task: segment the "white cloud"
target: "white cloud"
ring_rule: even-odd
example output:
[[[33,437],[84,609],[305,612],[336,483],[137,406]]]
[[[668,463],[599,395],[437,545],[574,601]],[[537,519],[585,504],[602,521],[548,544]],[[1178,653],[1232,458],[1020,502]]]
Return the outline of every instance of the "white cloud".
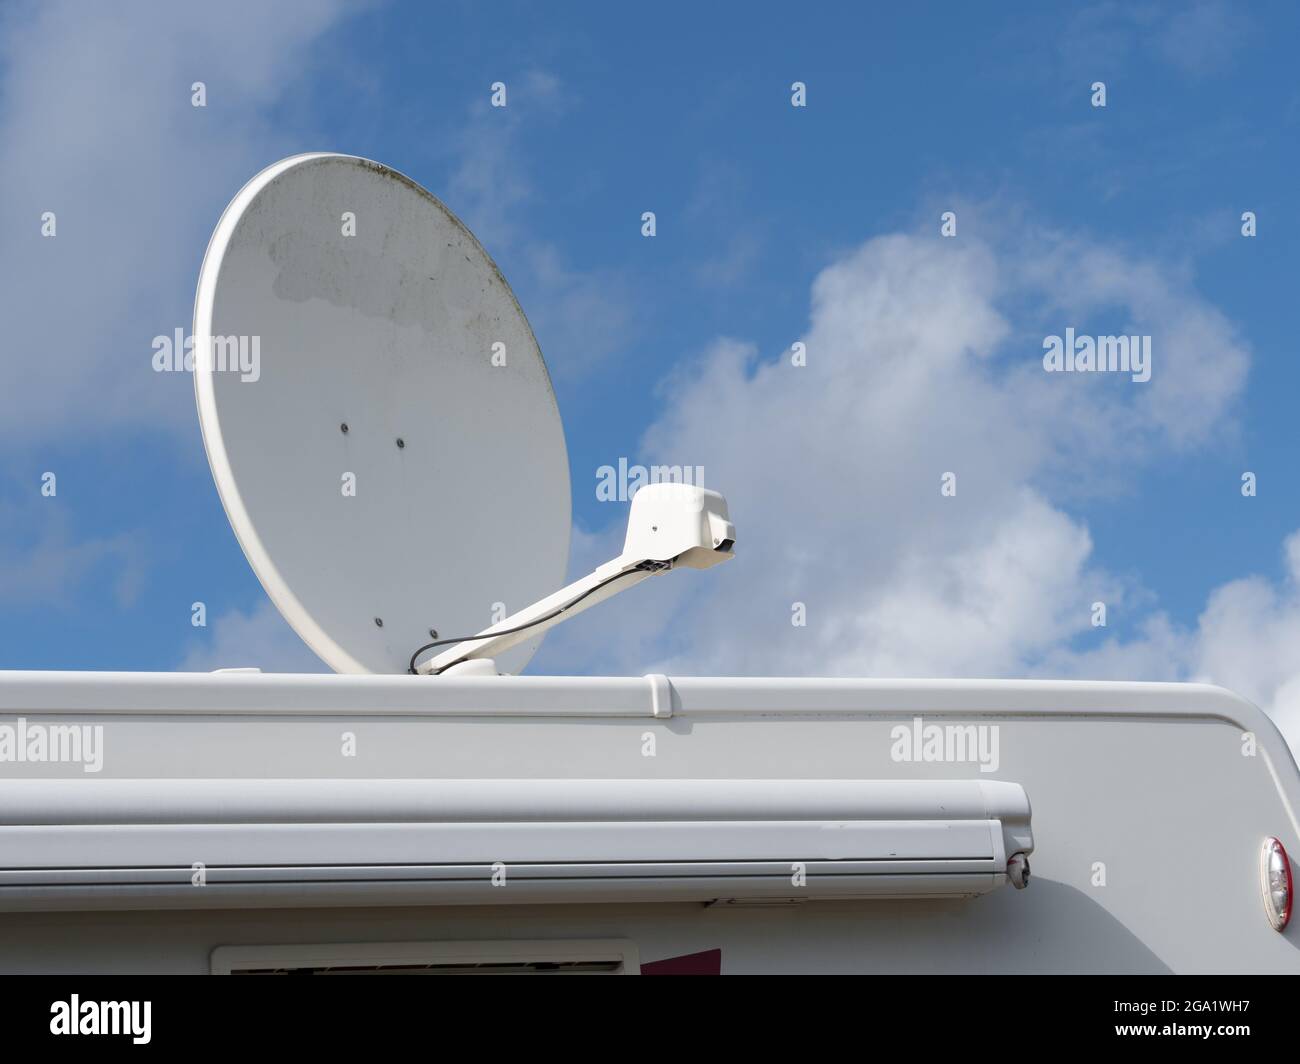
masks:
[[[1233,5],[1224,0],[1195,0],[1175,5],[1135,3],[1130,0],[1107,0],[1087,6],[1071,14],[1059,39],[1059,49],[1073,79],[1135,63],[1142,63],[1153,57],[1194,80],[1216,74],[1231,66],[1254,33],[1253,13],[1248,5]]]
[[[552,374],[574,378],[611,358],[627,344],[634,323],[633,300],[617,270],[585,271],[571,267],[555,244],[536,236],[527,218],[537,194],[529,175],[524,144],[528,135],[541,135],[547,125],[574,104],[556,76],[534,69],[507,81],[507,107],[493,107],[484,99],[476,100],[462,129],[452,140],[455,162],[445,199],[451,210],[463,219],[493,258],[510,266],[505,271],[529,318]]]
[[[1199,620],[1192,644],[1194,676],[1218,682],[1257,702],[1273,715],[1296,751],[1300,748],[1300,536],[1296,531],[1283,543],[1286,566],[1283,580],[1276,586],[1259,576],[1247,576],[1221,586],[1213,592]]]
[[[690,271],[697,284],[709,291],[735,288],[750,279],[762,257],[769,239],[764,213],[753,209],[749,178],[744,169],[731,162],[707,157],[700,165],[700,173],[681,220],[713,250],[695,261]]]
[[[193,409],[187,377],[155,374],[150,365],[152,337],[189,326],[198,261],[220,210],[242,183],[263,166],[296,149],[273,130],[267,111],[306,64],[305,50],[341,15],[342,2],[268,4],[244,0],[214,5],[134,3],[129,19],[114,6],[57,1],[7,8],[0,33],[0,195],[6,239],[0,243],[0,276],[4,277],[5,358],[12,369],[0,394],[0,434],[11,445],[123,425],[193,429]],[[191,85],[198,80],[207,84],[207,108],[191,107]],[[57,237],[41,236],[41,215],[48,210],[57,215]]]
[[[615,355],[626,343],[633,324],[633,310],[625,282],[615,274],[602,274],[579,271],[567,268],[557,249],[544,242],[528,242],[519,258],[526,270],[521,290],[527,293],[528,315],[548,364],[553,370],[571,377],[589,370]]]
[[[1238,53],[1251,35],[1249,8],[1230,4],[1223,0],[1198,0],[1198,2],[1169,9],[1160,8],[1154,43],[1156,51],[1166,62],[1192,77],[1206,77],[1220,72],[1231,65]]]
[[[70,531],[70,522],[57,496],[21,506],[11,503],[0,504],[0,600],[10,607],[33,604],[64,606],[77,606],[76,593],[86,580],[111,573],[114,595],[119,605],[130,606],[138,594],[142,569],[142,553],[132,536],[122,533],[104,537],[75,538]]]
[[[1150,613],[1136,636],[1126,641],[1109,639],[1095,649],[1080,652],[1058,646],[1037,671],[1042,675],[1087,678],[1178,680],[1214,683],[1228,688],[1259,705],[1274,719],[1295,752],[1300,753],[1300,534],[1299,530],[1286,538],[1283,545],[1285,568],[1281,580],[1275,583],[1258,574],[1243,576],[1213,589],[1194,626],[1178,627],[1162,612]]]
[[[265,599],[248,611],[233,610],[208,621],[209,627],[191,640],[191,646],[178,669],[182,671],[210,671],[221,668],[257,667],[269,672],[327,672],[327,668],[293,631],[270,602]]]
[[[1132,484],[1158,460],[1230,433],[1250,355],[1227,319],[1197,295],[1183,271],[1075,237],[1025,230],[1012,247],[901,235],[876,238],[823,271],[813,285],[806,368],[791,367],[787,353],[764,359],[748,344],[724,339],[681,368],[665,394],[666,410],[644,437],[643,461],[705,466],[707,483],[726,492],[738,530],[737,558],[706,573],[670,573],[562,627],[544,645],[537,669],[684,673],[897,676],[1036,676],[1214,680],[1260,702],[1300,736],[1300,532],[1287,541],[1288,575],[1281,588],[1252,576],[1216,589],[1194,630],[1180,628],[1150,606],[1150,592],[1098,566],[1086,523],[1062,501]],[[1146,385],[1103,375],[1048,375],[1041,369],[1042,336],[1068,325],[1081,331],[1147,333],[1153,336],[1154,374]],[[577,540],[575,567],[583,571],[615,553],[623,508],[607,529]],[[1090,625],[1094,601],[1142,616],[1129,638],[1104,638]],[[957,497],[940,496],[942,473],[957,473]],[[793,603],[805,604],[807,627],[791,625]]]

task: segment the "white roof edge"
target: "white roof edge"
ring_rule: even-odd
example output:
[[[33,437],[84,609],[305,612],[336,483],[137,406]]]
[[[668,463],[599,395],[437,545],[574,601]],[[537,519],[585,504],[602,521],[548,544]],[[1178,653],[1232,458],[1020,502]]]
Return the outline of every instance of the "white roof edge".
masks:
[[[640,716],[864,713],[868,712],[1053,716],[1081,713],[1120,717],[1216,719],[1250,730],[1273,727],[1267,716],[1250,702],[1221,687],[1194,683],[1052,680],[808,678],[787,677],[604,677],[568,676],[430,677],[402,675],[49,671],[0,671],[0,713],[80,713],[183,714],[197,712],[267,715],[489,715]]]

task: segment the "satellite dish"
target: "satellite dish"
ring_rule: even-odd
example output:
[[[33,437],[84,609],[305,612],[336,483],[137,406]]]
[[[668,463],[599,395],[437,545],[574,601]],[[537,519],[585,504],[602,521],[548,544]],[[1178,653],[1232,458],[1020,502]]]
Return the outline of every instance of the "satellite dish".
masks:
[[[200,272],[194,321],[195,387],[205,448],[225,511],[245,554],[270,598],[302,639],[336,672],[404,673],[415,649],[441,634],[475,633],[559,587],[566,573],[570,526],[570,482],[562,425],[548,373],[530,326],[505,279],[469,230],[433,195],[396,171],[357,157],[321,153],[293,156],[264,169],[239,192],[218,223]],[[520,671],[541,642],[541,629],[494,659],[500,671]]]

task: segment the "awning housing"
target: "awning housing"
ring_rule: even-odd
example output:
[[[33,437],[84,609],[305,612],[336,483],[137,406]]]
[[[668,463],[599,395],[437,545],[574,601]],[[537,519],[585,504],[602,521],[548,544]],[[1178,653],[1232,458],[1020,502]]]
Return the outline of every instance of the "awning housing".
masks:
[[[1028,798],[1019,784],[984,780],[271,780],[26,780],[0,781],[0,909],[224,908],[248,906],[494,904],[618,901],[727,901],[979,895],[1006,883],[1008,861],[1033,849]]]

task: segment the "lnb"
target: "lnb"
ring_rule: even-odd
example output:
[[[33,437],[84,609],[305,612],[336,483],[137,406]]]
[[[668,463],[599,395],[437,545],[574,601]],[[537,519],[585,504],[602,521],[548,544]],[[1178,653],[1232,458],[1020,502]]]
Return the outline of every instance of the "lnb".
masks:
[[[630,560],[663,562],[699,569],[708,568],[733,556],[735,529],[730,521],[726,499],[718,492],[682,483],[662,482],[641,487],[632,497],[626,537],[622,555],[609,565],[621,564]]]

